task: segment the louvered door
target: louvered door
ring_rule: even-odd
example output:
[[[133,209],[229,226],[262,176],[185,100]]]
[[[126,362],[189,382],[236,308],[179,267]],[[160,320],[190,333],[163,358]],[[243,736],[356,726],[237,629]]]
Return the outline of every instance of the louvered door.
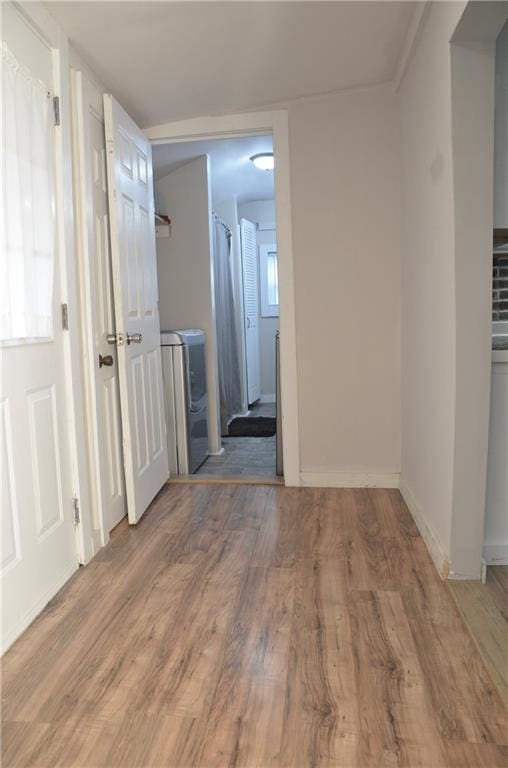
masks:
[[[259,303],[258,280],[257,257],[256,228],[254,224],[248,220],[242,218],[240,224],[244,299],[244,315],[248,401],[250,405],[261,397],[260,369],[259,326]]]

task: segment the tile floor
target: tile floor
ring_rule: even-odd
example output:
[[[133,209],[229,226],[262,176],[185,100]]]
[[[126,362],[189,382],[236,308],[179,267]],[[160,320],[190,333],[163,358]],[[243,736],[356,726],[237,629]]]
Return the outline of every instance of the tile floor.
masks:
[[[222,437],[222,443],[225,451],[219,456],[210,456],[198,470],[196,474],[205,475],[256,476],[267,477],[276,475],[276,436],[259,438],[245,437]],[[251,416],[275,416],[275,404],[269,403],[256,405],[250,408]]]

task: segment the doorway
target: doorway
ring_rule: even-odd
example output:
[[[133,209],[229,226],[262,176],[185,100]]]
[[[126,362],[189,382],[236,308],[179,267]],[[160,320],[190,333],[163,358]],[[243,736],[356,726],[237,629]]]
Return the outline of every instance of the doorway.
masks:
[[[284,484],[290,486],[300,486],[300,464],[296,337],[294,277],[292,239],[290,167],[288,115],[286,110],[274,110],[189,119],[181,122],[167,123],[145,131],[146,136],[152,141],[152,147],[163,144],[189,141],[193,139],[215,139],[270,134],[272,138],[277,162],[274,175],[277,225],[277,233],[280,322],[280,376],[279,380],[280,390],[279,438],[282,444],[284,459]]]
[[[153,148],[156,205],[161,221],[157,238],[159,305],[162,331],[180,331],[184,340],[189,329],[202,329],[206,345],[206,360],[209,455],[195,473],[200,476],[276,477],[277,387],[276,337],[279,329],[279,317],[275,188],[273,169],[258,169],[250,159],[262,155],[273,158],[272,135],[266,135],[161,144]],[[187,465],[178,466],[177,447],[171,468],[173,474],[187,474]],[[281,465],[281,444],[279,450],[279,473]],[[179,451],[189,452],[186,443]]]

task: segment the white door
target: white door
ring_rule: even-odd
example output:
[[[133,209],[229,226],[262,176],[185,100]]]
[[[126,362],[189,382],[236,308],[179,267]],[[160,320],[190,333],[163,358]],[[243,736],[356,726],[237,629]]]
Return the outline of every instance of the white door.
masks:
[[[242,218],[240,222],[242,262],[243,277],[245,340],[246,354],[248,403],[252,404],[260,398],[261,394],[260,367],[259,325],[258,274],[257,265],[256,227],[251,221]]]
[[[115,331],[111,261],[103,99],[102,93],[80,72],[74,72],[73,82],[77,116],[76,136],[79,158],[80,204],[86,213],[81,224],[82,255],[80,276],[83,296],[83,320],[85,324],[85,339],[88,392],[89,441],[98,510],[98,527],[111,531],[127,513],[123,465],[117,354],[116,345],[108,344],[107,337]]]
[[[136,523],[169,476],[162,380],[153,191],[151,145],[137,126],[111,95],[104,95],[104,108],[106,135],[108,185],[115,313],[123,440],[123,451],[129,523]]]
[[[2,547],[1,554],[2,620],[2,649],[7,648],[52,597],[78,566],[74,527],[73,498],[67,426],[65,369],[60,288],[64,256],[58,247],[55,215],[55,171],[54,156],[56,132],[53,115],[53,55],[51,49],[10,4],[4,4],[2,37],[4,81],[3,186],[11,194],[3,199],[1,286],[6,292],[1,301],[1,357],[0,430]]]

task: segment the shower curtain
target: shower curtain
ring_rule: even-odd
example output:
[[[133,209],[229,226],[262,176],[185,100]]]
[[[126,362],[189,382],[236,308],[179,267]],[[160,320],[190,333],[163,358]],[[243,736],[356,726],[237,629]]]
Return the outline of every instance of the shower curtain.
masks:
[[[228,424],[232,416],[241,411],[241,379],[237,329],[235,319],[235,313],[230,249],[231,245],[231,235],[219,218],[213,215],[213,249],[214,283],[218,362],[220,406],[221,430],[223,436],[228,436]]]

